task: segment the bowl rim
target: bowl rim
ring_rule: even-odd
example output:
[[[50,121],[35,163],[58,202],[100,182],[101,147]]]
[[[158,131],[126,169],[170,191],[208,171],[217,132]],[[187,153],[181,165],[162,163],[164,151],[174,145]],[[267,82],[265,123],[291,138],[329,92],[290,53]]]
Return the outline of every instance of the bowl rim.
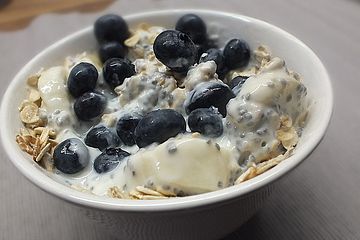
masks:
[[[179,210],[209,205],[240,197],[265,186],[276,180],[294,168],[310,155],[323,138],[330,121],[333,110],[333,92],[329,76],[323,64],[314,52],[301,41],[289,33],[271,24],[261,20],[239,14],[213,10],[187,9],[166,9],[161,10],[142,12],[124,16],[124,20],[134,20],[152,16],[167,15],[174,13],[189,13],[214,15],[220,15],[224,17],[236,18],[262,25],[294,41],[310,54],[316,63],[323,76],[323,91],[328,95],[327,102],[328,109],[323,109],[321,124],[310,140],[306,144],[305,148],[301,151],[291,156],[281,164],[260,175],[241,184],[212,192],[186,197],[161,200],[129,200],[108,198],[89,194],[78,191],[55,181],[39,171],[29,167],[33,163],[24,158],[20,161],[12,156],[15,152],[20,151],[14,141],[9,140],[7,132],[11,130],[6,128],[7,124],[8,103],[11,99],[11,93],[15,91],[15,86],[18,81],[22,81],[21,76],[25,74],[31,66],[50,51],[72,39],[87,33],[94,28],[90,26],[71,34],[57,41],[43,50],[24,66],[16,75],[11,82],[3,96],[0,113],[0,121],[5,126],[0,133],[3,146],[8,158],[25,177],[41,189],[64,200],[79,205],[97,209],[118,211],[137,212],[156,212],[172,210]]]

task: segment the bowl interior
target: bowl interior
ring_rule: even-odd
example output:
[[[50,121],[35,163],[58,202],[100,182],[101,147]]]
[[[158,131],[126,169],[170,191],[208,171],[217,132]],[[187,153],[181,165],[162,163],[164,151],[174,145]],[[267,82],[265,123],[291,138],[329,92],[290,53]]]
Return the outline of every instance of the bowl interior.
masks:
[[[43,51],[29,62],[15,77],[4,95],[1,111],[1,121],[3,125],[1,132],[2,141],[9,158],[26,177],[45,190],[70,201],[89,206],[106,209],[131,210],[137,211],[146,210],[150,211],[190,207],[216,202],[236,197],[256,189],[274,180],[293,168],[309,155],[321,140],[328,125],[332,110],[332,93],[330,81],[326,71],[319,59],[307,46],[293,36],[278,28],[264,22],[244,16],[211,11],[189,10],[172,10],[137,14],[125,17],[130,27],[134,27],[138,24],[144,22],[154,25],[158,25],[170,28],[174,28],[177,19],[184,14],[190,12],[195,13],[202,17],[208,25],[210,32],[219,32],[221,43],[225,44],[230,37],[237,37],[246,40],[252,49],[262,44],[269,46],[273,55],[283,58],[290,69],[300,73],[308,90],[309,96],[313,102],[308,123],[293,156],[274,168],[257,177],[242,184],[214,192],[189,197],[158,201],[135,201],[111,199],[85,194],[69,188],[55,181],[47,176],[48,173],[35,164],[29,157],[19,149],[15,141],[15,137],[21,125],[18,115],[18,106],[26,94],[25,85],[27,76],[37,72],[41,67],[45,68],[63,63],[65,57],[86,51],[96,50],[97,46],[91,27],[66,37]]]

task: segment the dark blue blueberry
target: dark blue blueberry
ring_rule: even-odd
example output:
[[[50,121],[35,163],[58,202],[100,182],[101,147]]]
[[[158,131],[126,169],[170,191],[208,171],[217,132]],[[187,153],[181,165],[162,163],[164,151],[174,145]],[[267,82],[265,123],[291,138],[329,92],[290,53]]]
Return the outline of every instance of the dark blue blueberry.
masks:
[[[139,147],[144,147],[149,145],[155,142],[158,143],[162,143],[169,139],[169,138],[174,137],[180,133],[185,132],[186,128],[186,123],[182,115],[174,110],[170,109],[161,109],[150,112],[143,117],[138,124],[135,130],[135,134],[136,142]]]
[[[209,49],[208,49],[200,59],[199,62],[215,61],[217,68],[216,72],[219,76],[219,78],[222,77],[221,79],[222,79],[224,74],[222,73],[226,72],[225,68],[225,64],[223,54],[221,50],[213,48]]]
[[[85,93],[75,100],[74,107],[74,111],[77,117],[81,120],[88,121],[100,115],[104,112],[106,105],[106,97],[101,94],[97,92],[87,92]]]
[[[235,95],[237,95],[240,91],[243,84],[244,84],[248,77],[242,76],[238,76],[234,78],[230,81],[229,86],[231,88]]]
[[[125,115],[118,120],[116,127],[117,134],[125,145],[131,146],[135,144],[135,129],[139,122],[141,118],[142,117],[131,115]]]
[[[212,106],[218,109],[218,110],[225,118],[226,114],[226,106],[230,99],[235,97],[234,93],[231,90],[228,86],[222,83],[218,82],[204,82],[197,85],[189,94],[184,104],[185,106],[186,113],[189,114],[194,110],[198,108],[208,108]]]
[[[76,138],[67,139],[56,146],[53,153],[54,165],[57,169],[64,173],[69,174],[73,174],[79,172],[87,166],[89,162],[89,155],[87,147],[83,143],[82,141]]]
[[[120,140],[116,134],[111,131],[111,130],[104,126],[99,126],[92,128],[87,134],[84,140],[85,144],[91,147],[97,148],[102,151],[107,148],[111,147],[115,147],[119,145],[120,144]]]
[[[120,161],[129,156],[131,154],[119,148],[108,148],[95,159],[94,164],[94,168],[97,173],[104,173],[108,172],[112,170],[118,165]]]
[[[219,137],[223,132],[223,127],[222,118],[221,116],[215,109],[211,108],[198,108],[193,111],[189,114],[188,121],[189,128],[190,128],[192,132],[198,132],[205,136],[210,137]]]
[[[198,16],[194,14],[187,14],[183,16],[177,21],[175,29],[182,32],[186,34],[191,38],[194,43],[202,43],[206,40],[207,36],[207,31],[205,22]]]
[[[197,50],[195,45],[189,37],[189,36],[181,32],[174,30],[166,30],[158,35],[155,40],[153,47],[154,52],[158,60],[175,72],[185,72],[196,62],[197,58]]]
[[[99,50],[99,56],[101,61],[104,62],[111,58],[124,58],[126,54],[126,49],[121,43],[117,42],[106,42],[108,43],[101,44]]]
[[[231,39],[226,45],[223,52],[224,57],[226,66],[231,70],[233,69],[245,67],[249,62],[250,58],[250,49],[248,45],[245,41],[238,39]]]
[[[112,58],[107,60],[104,64],[103,69],[103,75],[106,82],[113,88],[122,84],[126,77],[127,78],[132,76],[136,73],[135,70],[135,66],[127,59],[116,58]]]
[[[226,67],[228,66],[225,66],[221,69],[217,70],[218,78],[222,80],[224,80],[229,71],[230,70]]]
[[[196,52],[198,52],[198,56],[199,60],[202,54],[206,52],[208,50],[213,48],[217,49],[219,48],[217,42],[217,41],[211,39],[207,39],[204,43],[200,44],[196,44],[196,47],[198,51]]]
[[[84,62],[82,62],[74,66],[70,72],[67,83],[67,86],[70,93],[73,97],[78,97],[84,93],[91,90],[95,89],[98,77],[98,72],[94,65]]]
[[[114,14],[109,14],[101,17],[97,19],[94,25],[94,32],[95,36],[99,43],[109,42],[116,41],[120,43],[123,43],[130,35],[127,23],[126,22],[122,17]]]

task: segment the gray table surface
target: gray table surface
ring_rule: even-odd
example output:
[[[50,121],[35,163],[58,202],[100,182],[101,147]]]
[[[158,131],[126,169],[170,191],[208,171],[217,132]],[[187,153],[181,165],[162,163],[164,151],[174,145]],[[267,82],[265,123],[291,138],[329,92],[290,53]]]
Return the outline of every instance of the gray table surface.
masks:
[[[264,0],[228,0],[224,1],[214,0],[171,1],[157,0],[132,1],[118,1],[102,12],[88,13],[49,14],[39,17],[27,28],[13,32],[0,32],[0,73],[1,95],[17,71],[37,53],[50,44],[66,35],[93,23],[95,18],[106,12],[116,12],[123,15],[152,9],[169,8],[207,8],[239,13],[265,20],[288,31],[301,39],[313,49],[324,62],[332,78],[335,95],[335,111],[326,137],[314,153],[299,167],[279,183],[278,187],[265,206],[250,220],[235,232],[229,235],[226,239],[347,239],[360,239],[360,93],[360,0],[319,0],[315,1],[279,0],[270,1]],[[4,156],[4,150],[0,147],[0,239],[89,239],[109,239],[108,235],[95,225],[86,221],[66,208],[65,203],[52,197],[38,189],[25,179]]]

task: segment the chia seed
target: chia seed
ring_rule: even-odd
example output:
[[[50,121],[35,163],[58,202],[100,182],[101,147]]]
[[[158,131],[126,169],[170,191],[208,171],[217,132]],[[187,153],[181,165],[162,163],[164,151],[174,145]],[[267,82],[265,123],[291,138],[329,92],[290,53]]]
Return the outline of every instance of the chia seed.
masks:
[[[145,90],[145,88],[144,84],[139,84],[138,89],[139,92],[141,92]]]
[[[168,152],[169,154],[173,154],[177,152],[177,147],[173,145],[169,146],[168,147]]]
[[[185,194],[182,190],[178,192],[177,196],[181,197],[185,196]]]
[[[223,182],[222,181],[218,181],[217,185],[219,189],[220,188],[223,188]]]
[[[286,102],[290,102],[292,99],[292,95],[290,93],[286,98]]]
[[[165,99],[166,95],[166,93],[167,92],[164,91],[160,92],[159,97],[161,99]]]
[[[174,96],[172,95],[168,95],[168,101],[170,105],[172,105],[174,101]]]
[[[151,180],[148,180],[146,184],[145,183],[145,187],[151,188],[154,184]]]
[[[245,125],[249,127],[252,126],[254,123],[250,121],[251,122],[249,122]]]
[[[221,150],[220,145],[217,143],[215,143],[215,146],[218,150],[219,152]]]
[[[244,118],[248,120],[252,119],[252,114],[250,113],[246,113],[244,116]]]
[[[257,134],[261,136],[262,135],[266,134],[267,133],[267,129],[265,128],[261,129],[258,129],[256,132]]]
[[[273,110],[272,109],[268,109],[267,111],[266,109],[265,115],[269,117],[270,116],[273,114]]]
[[[134,171],[132,171],[132,176],[135,176],[136,174],[136,172]]]
[[[272,82],[268,82],[267,85],[268,87],[273,88],[275,87],[275,84]]]
[[[299,137],[301,137],[303,130],[303,128],[300,128],[296,130],[297,133]]]
[[[240,115],[244,115],[247,111],[246,109],[240,109],[239,112]]]
[[[254,160],[256,159],[254,155],[250,154],[248,158],[250,162],[256,161]]]

